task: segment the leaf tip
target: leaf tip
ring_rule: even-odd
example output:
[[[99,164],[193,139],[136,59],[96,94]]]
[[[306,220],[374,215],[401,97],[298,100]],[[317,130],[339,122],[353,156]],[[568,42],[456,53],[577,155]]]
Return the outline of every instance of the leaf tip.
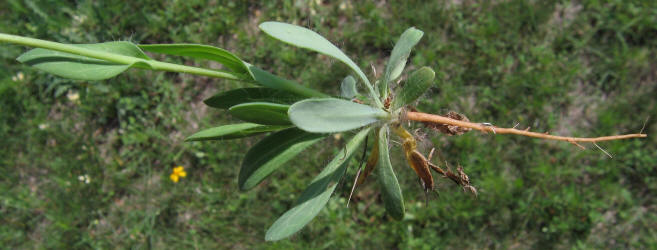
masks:
[[[265,237],[265,241],[278,241],[286,238],[290,236],[291,235],[284,235],[278,234],[272,231],[272,228],[270,228],[266,233]]]

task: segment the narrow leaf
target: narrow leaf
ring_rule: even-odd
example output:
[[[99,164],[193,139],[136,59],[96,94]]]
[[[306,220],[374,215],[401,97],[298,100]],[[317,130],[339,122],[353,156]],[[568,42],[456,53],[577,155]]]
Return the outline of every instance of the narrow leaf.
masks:
[[[243,74],[245,78],[252,79],[249,69],[243,61],[235,55],[223,49],[208,45],[192,44],[153,44],[151,45],[139,45],[139,48],[149,52],[180,56],[186,56],[199,59],[211,60],[219,63],[234,72]]]
[[[330,197],[336,188],[339,181],[342,177],[348,165],[348,161],[365,138],[370,129],[366,128],[361,131],[353,137],[345,147],[339,151],[333,159],[324,169],[310,184],[297,201],[295,206],[284,214],[269,228],[265,237],[266,241],[274,241],[286,238],[302,229],[306,225],[315,217],[327,203]]]
[[[252,73],[256,83],[262,86],[269,88],[281,90],[296,94],[302,96],[310,98],[311,97],[328,97],[330,96],[316,90],[306,87],[297,83],[293,81],[281,78],[268,72],[251,65],[248,65],[249,69]]]
[[[401,88],[397,95],[393,101],[393,110],[409,104],[416,100],[426,92],[433,83],[435,75],[434,71],[428,67],[422,67],[411,74],[405,84]]]
[[[263,125],[251,123],[242,123],[238,124],[233,124],[216,127],[203,130],[192,135],[185,139],[185,141],[195,141],[218,140],[223,140],[241,138],[255,135],[257,134],[289,128],[291,126],[269,125]]]
[[[211,107],[223,109],[227,109],[238,104],[254,102],[264,102],[284,104],[291,104],[302,99],[303,98],[285,91],[268,88],[240,88],[219,93],[203,101],[205,104]]]
[[[287,114],[289,105],[278,104],[265,102],[255,102],[251,103],[245,103],[233,106],[229,110],[230,114],[244,121],[261,124],[270,125],[289,125],[291,124]]]
[[[356,87],[356,81],[352,76],[348,76],[343,79],[343,80],[341,84],[341,97],[348,99],[352,99],[353,98],[359,94]]]
[[[383,96],[387,96],[388,87],[388,83],[397,79],[401,74],[407,62],[409,56],[413,47],[419,42],[423,35],[423,31],[411,27],[404,32],[400,37],[392,51],[388,62],[385,71],[384,76],[380,90],[384,93]]]
[[[296,128],[289,128],[270,135],[264,138],[249,150],[244,158],[240,171],[238,180],[238,184],[241,190],[247,190],[254,187],[282,165],[293,158],[309,146],[317,142],[324,137],[324,135],[307,133]]]
[[[39,48],[33,49],[23,54],[17,58],[18,61],[55,75],[71,79],[88,80],[101,80],[113,77],[134,66],[145,67],[149,67],[147,61],[151,59],[143,53],[137,46],[132,43],[123,41],[111,42],[92,44],[76,44],[72,46],[112,53],[119,55],[133,57],[135,58],[135,63],[129,64],[123,64],[62,52]]]
[[[386,210],[394,219],[402,219],[404,215],[405,211],[401,189],[391,164],[389,155],[387,133],[388,127],[382,127],[379,131],[379,140],[378,144],[379,152],[379,165],[376,169],[379,181]]]
[[[293,104],[288,111],[289,117],[293,124],[305,131],[319,133],[331,133],[352,130],[388,118],[389,114],[381,109],[340,99],[330,98],[322,99],[307,99]]]
[[[269,35],[283,42],[299,47],[318,52],[334,58],[344,63],[352,69],[357,74],[370,90],[372,97],[378,101],[378,93],[374,93],[373,88],[365,75],[359,67],[347,56],[338,48],[325,38],[313,31],[306,28],[291,24],[276,22],[264,22],[259,25],[260,29]]]

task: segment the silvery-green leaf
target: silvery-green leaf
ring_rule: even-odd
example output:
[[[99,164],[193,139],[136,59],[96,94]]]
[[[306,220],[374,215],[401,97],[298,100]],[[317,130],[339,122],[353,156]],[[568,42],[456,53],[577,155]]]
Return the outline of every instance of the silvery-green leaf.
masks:
[[[285,91],[268,88],[240,88],[227,91],[221,92],[205,100],[204,103],[209,106],[214,108],[227,109],[238,104],[256,102],[265,102],[283,104],[291,104],[304,98]]]
[[[242,123],[238,124],[233,124],[216,127],[203,130],[192,135],[185,139],[185,141],[195,141],[218,140],[223,140],[241,138],[255,135],[257,134],[289,128],[291,126],[271,125],[265,125],[250,123]]]
[[[382,127],[379,131],[379,158],[378,163],[379,165],[376,169],[377,175],[381,188],[382,196],[386,210],[390,215],[392,217],[396,219],[402,219],[405,213],[403,198],[400,186],[396,177],[390,161],[388,146],[387,131],[388,131],[387,127]]]
[[[274,241],[286,238],[302,229],[307,224],[317,215],[326,204],[336,188],[348,165],[348,161],[359,146],[366,137],[370,129],[369,127],[361,131],[352,138],[343,149],[341,148],[334,158],[314,180],[310,184],[297,201],[295,206],[289,210],[284,214],[269,228],[265,237],[266,241]]]
[[[381,96],[387,96],[388,87],[388,83],[393,81],[397,79],[401,74],[406,65],[407,61],[412,49],[419,41],[423,35],[423,31],[411,27],[404,32],[400,37],[392,51],[388,62],[386,66],[385,72],[383,78],[382,85],[379,90],[383,93],[385,93]]]
[[[289,117],[292,123],[301,129],[309,132],[320,133],[329,133],[346,131],[354,129],[389,118],[389,114],[381,109],[341,99],[331,98],[323,98],[321,99],[307,99],[293,104],[288,111]]]
[[[152,44],[150,45],[139,45],[139,48],[149,52],[180,56],[186,56],[199,59],[211,60],[220,63],[232,71],[243,75],[246,80],[252,78],[249,70],[244,62],[235,55],[223,49],[208,45],[194,44]]]
[[[393,110],[412,103],[425,93],[433,84],[435,73],[431,68],[427,67],[422,67],[411,74],[398,92],[393,101]]]
[[[229,109],[229,113],[243,121],[268,125],[291,125],[287,112],[289,107],[289,105],[261,102],[254,102],[252,103],[244,103],[230,107]]]
[[[355,97],[359,94],[356,87],[356,81],[352,76],[348,76],[343,79],[343,80],[341,84],[341,97],[345,98],[346,99],[351,99]]]
[[[306,87],[297,83],[296,82],[279,77],[268,72],[251,65],[247,64],[254,78],[256,84],[269,88],[286,91],[300,96],[307,97],[329,97],[329,95],[320,92],[311,88]]]
[[[377,104],[380,104],[378,93],[375,93],[371,84],[360,68],[338,48],[325,38],[313,31],[306,28],[291,24],[278,22],[273,22],[265,22],[260,24],[259,28],[269,35],[279,40],[292,45],[321,53],[333,57],[349,66],[361,79],[369,90],[372,97],[376,100]]]
[[[71,79],[88,80],[101,80],[113,77],[132,67],[140,67],[149,68],[148,63],[151,59],[147,56],[133,43],[121,41],[111,42],[92,44],[74,44],[73,46],[110,53],[123,56],[133,57],[136,62],[128,64],[123,64],[57,51],[39,48],[33,49],[23,54],[17,58],[18,61],[55,75]]]
[[[249,150],[243,160],[238,179],[238,184],[241,190],[247,190],[253,188],[278,168],[296,156],[309,146],[317,142],[326,136],[319,134],[313,134],[302,131],[296,128],[289,128],[270,135],[261,140]]]

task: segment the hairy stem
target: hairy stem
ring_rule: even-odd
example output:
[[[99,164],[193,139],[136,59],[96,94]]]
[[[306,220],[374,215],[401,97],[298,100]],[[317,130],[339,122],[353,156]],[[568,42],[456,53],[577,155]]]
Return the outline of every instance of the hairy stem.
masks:
[[[443,116],[418,112],[412,112],[410,111],[405,114],[405,119],[427,123],[452,125],[467,128],[469,128],[485,132],[492,132],[496,134],[513,134],[544,139],[553,140],[565,141],[573,143],[580,142],[594,142],[635,138],[642,138],[647,137],[647,134],[631,134],[608,136],[589,138],[573,137],[550,135],[546,133],[539,133],[526,130],[520,130],[513,128],[502,128],[480,123],[467,122],[453,119]]]

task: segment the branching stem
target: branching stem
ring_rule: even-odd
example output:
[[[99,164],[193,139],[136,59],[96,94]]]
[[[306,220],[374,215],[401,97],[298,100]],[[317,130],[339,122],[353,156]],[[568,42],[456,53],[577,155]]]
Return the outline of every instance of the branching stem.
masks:
[[[521,130],[513,128],[503,128],[492,126],[486,124],[461,121],[438,115],[410,111],[405,114],[405,118],[412,121],[417,121],[426,123],[443,124],[452,125],[467,128],[469,128],[485,132],[492,132],[496,134],[513,134],[544,139],[553,140],[565,141],[573,143],[580,142],[590,142],[595,143],[595,142],[615,140],[634,138],[643,138],[647,137],[647,134],[631,134],[608,136],[589,138],[572,137],[551,135],[546,133],[539,133],[526,130]]]

